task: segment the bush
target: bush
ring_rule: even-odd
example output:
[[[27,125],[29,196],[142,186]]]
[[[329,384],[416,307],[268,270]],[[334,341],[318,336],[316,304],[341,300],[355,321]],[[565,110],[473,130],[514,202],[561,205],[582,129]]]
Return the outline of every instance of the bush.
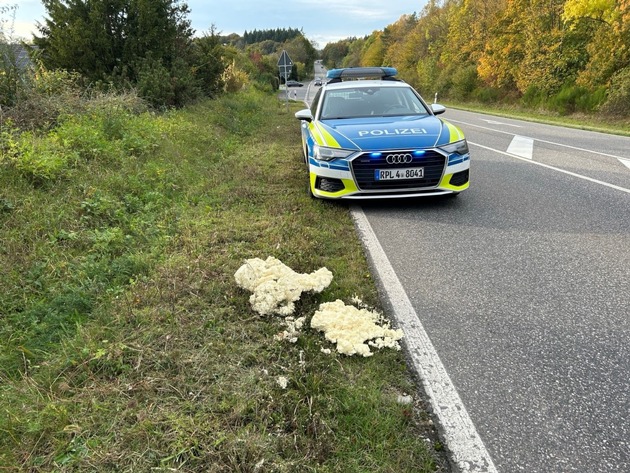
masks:
[[[498,102],[500,99],[500,94],[498,90],[493,88],[487,87],[482,87],[474,90],[472,94],[473,98],[478,101],[485,104]]]
[[[474,64],[470,66],[458,69],[453,75],[452,82],[452,86],[450,94],[452,98],[459,100],[465,100],[471,97],[473,91],[477,88],[478,82],[478,77],[477,68]]]
[[[572,85],[564,85],[556,95],[550,97],[546,105],[551,111],[555,111],[561,115],[568,115],[576,112],[576,101],[586,92],[585,88]]]
[[[137,86],[140,96],[156,107],[164,105],[172,105],[175,100],[175,94],[171,82],[171,75],[167,68],[158,60],[149,57],[142,60],[141,66],[139,68]]]
[[[27,64],[20,64],[19,55],[20,50],[25,46],[18,45],[19,41],[14,37],[15,17],[17,10],[17,5],[0,6],[0,106],[12,106],[25,96],[28,89],[31,76],[31,71]],[[5,15],[9,17],[9,20],[4,18]]]
[[[585,90],[584,94],[576,98],[576,110],[579,112],[588,113],[592,113],[597,111],[602,105],[606,100],[607,94],[607,89],[604,87],[600,87],[594,90]]]
[[[0,106],[12,106],[25,96],[28,88],[29,78],[28,70],[22,68],[17,64],[16,45],[7,44],[2,41],[2,37],[0,35]]]
[[[564,85],[559,93],[551,97],[547,104],[549,109],[563,115],[567,115],[578,112],[585,113],[591,113],[598,109],[604,100],[606,95],[605,87],[593,90],[584,87],[573,85]]]
[[[11,120],[20,130],[47,130],[53,128],[57,123],[60,115],[81,112],[83,103],[82,92],[79,75],[63,71],[49,71],[41,67],[33,71],[29,87],[24,96],[11,107],[5,110],[5,117]]]
[[[230,93],[237,92],[243,88],[243,86],[249,82],[249,78],[247,73],[238,68],[234,62],[232,64],[227,66],[224,71],[222,75],[222,79],[224,86],[225,91]]]
[[[630,116],[630,67],[627,67],[619,71],[612,76],[607,99],[600,109],[604,113],[619,116]]]
[[[521,103],[525,106],[531,108],[536,108],[545,102],[547,98],[547,94],[541,89],[534,85],[530,85],[526,90],[523,95],[521,99]]]
[[[51,181],[63,176],[78,164],[94,160],[105,162],[115,162],[127,158],[143,155],[155,149],[160,135],[159,122],[149,113],[135,115],[124,107],[137,105],[135,101],[125,104],[128,96],[116,101],[113,97],[98,96],[97,105],[88,101],[83,103],[83,108],[88,110],[77,114],[60,117],[58,126],[40,137],[34,132],[18,133],[7,124],[0,129],[0,146],[9,163],[24,175],[36,181]]]

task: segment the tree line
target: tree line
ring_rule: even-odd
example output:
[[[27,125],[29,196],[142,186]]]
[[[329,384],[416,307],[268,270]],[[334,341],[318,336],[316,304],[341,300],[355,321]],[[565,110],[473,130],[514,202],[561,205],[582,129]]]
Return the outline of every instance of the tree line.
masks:
[[[244,44],[251,44],[258,43],[269,40],[276,42],[282,43],[304,35],[301,30],[293,28],[278,28],[274,29],[259,30],[255,29],[251,32],[245,31],[243,35]]]
[[[519,102],[532,107],[544,107],[563,114],[578,112],[590,113],[598,111],[616,115],[630,115],[630,0],[472,0],[430,0],[421,12],[402,16],[398,21],[363,38],[350,38],[326,45],[321,54],[327,67],[389,65],[398,67],[400,76],[428,95],[436,93],[445,98],[486,102]]]
[[[0,106],[11,108],[24,103],[44,89],[51,90],[49,85],[42,86],[42,77],[65,84],[72,83],[85,91],[119,92],[132,90],[154,107],[179,107],[204,97],[213,97],[220,93],[236,91],[247,83],[274,91],[280,84],[277,62],[282,51],[287,50],[294,62],[292,79],[301,79],[311,71],[319,53],[301,30],[292,28],[246,31],[243,36],[235,34],[223,36],[212,27],[203,35],[196,35],[188,18],[190,11],[186,3],[180,0],[43,0],[46,15],[33,38],[19,47],[12,36],[10,16],[14,19],[18,5],[0,8]],[[25,50],[30,54],[30,66],[26,67],[20,57]],[[30,105],[21,108],[33,109]]]

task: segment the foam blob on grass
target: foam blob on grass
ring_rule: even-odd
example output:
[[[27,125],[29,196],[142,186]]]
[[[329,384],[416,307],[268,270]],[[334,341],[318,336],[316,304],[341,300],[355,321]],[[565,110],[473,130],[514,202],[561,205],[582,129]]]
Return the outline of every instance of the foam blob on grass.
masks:
[[[318,311],[316,311],[311,320],[311,327],[324,332],[326,339],[336,344],[338,353],[349,355],[357,354],[366,357],[374,355],[370,348],[393,348],[399,350],[400,346],[398,342],[403,336],[402,330],[394,330],[390,328],[389,323],[382,315],[364,308],[358,308],[352,305],[347,305],[341,300],[321,304]]]
[[[241,287],[252,292],[250,299],[252,309],[262,315],[275,314],[286,316],[292,314],[294,310],[294,302],[298,300],[303,292],[311,291],[317,293],[321,292],[330,285],[333,275],[327,268],[321,268],[309,274],[298,273],[293,270],[274,257],[269,256],[266,260],[258,258],[249,259],[236,271],[235,276],[236,283]]]

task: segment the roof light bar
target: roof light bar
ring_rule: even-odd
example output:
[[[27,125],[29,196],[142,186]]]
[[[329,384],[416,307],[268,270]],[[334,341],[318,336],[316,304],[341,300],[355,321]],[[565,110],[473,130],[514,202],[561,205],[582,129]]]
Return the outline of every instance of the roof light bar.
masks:
[[[327,72],[327,79],[333,79],[354,78],[377,77],[383,78],[397,76],[397,70],[392,67],[355,67],[353,68],[332,69]]]

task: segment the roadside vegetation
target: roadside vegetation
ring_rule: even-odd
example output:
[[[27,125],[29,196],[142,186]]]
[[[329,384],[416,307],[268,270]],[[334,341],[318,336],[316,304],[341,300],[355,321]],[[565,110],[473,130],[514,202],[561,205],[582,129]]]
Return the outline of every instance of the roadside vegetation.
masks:
[[[577,121],[589,116],[594,121],[620,123],[627,129],[629,125],[630,107],[630,3],[626,1],[554,0],[511,1],[507,0],[469,1],[431,0],[418,12],[404,15],[397,21],[362,38],[349,38],[327,44],[321,53],[326,67],[376,66],[387,65],[396,67],[401,78],[410,83],[429,101],[437,94],[442,102],[469,103],[498,110],[517,109],[529,114],[550,117],[576,116]]]
[[[294,343],[275,336],[286,329],[284,317],[258,315],[249,304],[250,293],[238,287],[233,275],[247,258],[274,256],[297,271],[308,273],[325,266],[333,273],[333,282],[320,294],[307,293],[297,302],[295,316],[310,319],[321,303],[341,299],[349,305],[356,295],[373,308],[379,308],[378,296],[347,208],[308,198],[297,121],[275,96],[253,87],[157,115],[133,93],[80,96],[68,76],[55,71],[47,78],[62,85],[54,96],[55,110],[73,108],[75,113],[51,113],[55,120],[27,131],[4,119],[0,131],[0,353],[0,465],[6,471],[231,471],[446,472],[439,441],[400,351],[382,349],[369,358],[343,356],[317,331],[305,328]]]

